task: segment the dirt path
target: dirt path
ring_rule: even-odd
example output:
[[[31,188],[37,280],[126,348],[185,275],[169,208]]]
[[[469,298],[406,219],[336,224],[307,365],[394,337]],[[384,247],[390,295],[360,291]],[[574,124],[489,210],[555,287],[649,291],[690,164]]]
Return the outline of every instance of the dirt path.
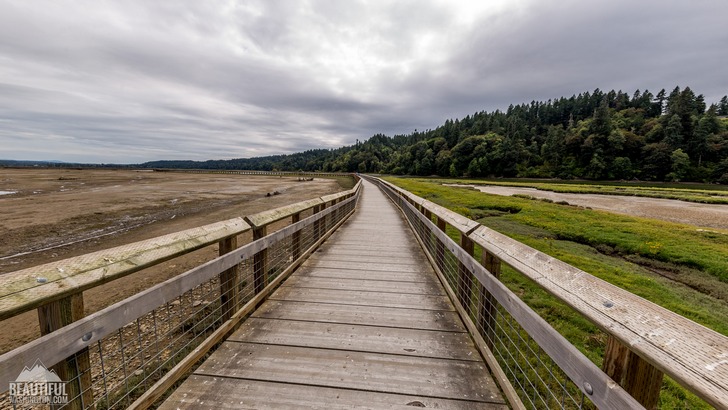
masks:
[[[232,218],[250,214],[343,190],[334,179],[317,179],[303,182],[294,177],[254,176],[106,170],[38,169],[0,169],[0,191],[11,191],[16,193],[0,195],[0,286],[2,286],[2,274],[54,261]],[[217,256],[217,245],[205,248],[85,292],[84,299],[86,314],[97,311],[126,297],[176,275]],[[0,323],[0,354],[37,337],[39,333],[36,312],[29,312]],[[278,195],[266,196],[277,191]]]
[[[586,194],[569,194],[538,190],[534,188],[525,188],[498,186],[470,186],[486,193],[507,196],[518,194],[529,195],[536,198],[545,198],[555,201],[565,201],[570,204],[618,213],[687,224],[697,226],[724,229],[728,230],[728,205],[708,204],[701,204],[675,200],[629,196]]]

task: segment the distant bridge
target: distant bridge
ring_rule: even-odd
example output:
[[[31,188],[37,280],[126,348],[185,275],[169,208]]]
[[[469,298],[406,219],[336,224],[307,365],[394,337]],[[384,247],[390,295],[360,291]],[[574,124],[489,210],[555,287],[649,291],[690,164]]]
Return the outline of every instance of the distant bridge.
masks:
[[[53,367],[67,384],[68,408],[310,408],[521,408],[596,408],[613,409],[657,407],[664,373],[714,407],[728,409],[728,341],[726,337],[377,178],[367,177],[350,190],[255,214],[3,275],[0,293],[0,321],[37,308],[43,336],[0,357],[0,386],[6,386],[37,359]],[[603,330],[610,337],[601,368],[595,365],[498,280],[502,264],[526,276]],[[82,291],[201,248],[218,243],[219,257],[84,318]],[[252,233],[252,241],[239,247],[238,238]]]

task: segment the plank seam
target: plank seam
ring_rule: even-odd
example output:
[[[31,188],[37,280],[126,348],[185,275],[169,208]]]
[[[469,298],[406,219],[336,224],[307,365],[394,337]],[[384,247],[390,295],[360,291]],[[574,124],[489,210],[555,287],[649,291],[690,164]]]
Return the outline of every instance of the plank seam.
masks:
[[[484,364],[480,357],[479,353],[473,346],[473,353],[476,358],[470,359],[462,359],[447,357],[425,355],[396,353],[366,350],[361,350],[329,347],[291,344],[267,342],[258,342],[247,340],[237,340],[229,338],[225,340],[227,342],[245,344],[251,344],[263,346],[293,347],[298,348],[317,349],[315,350],[326,351],[348,352],[370,354],[411,358],[419,358],[467,363],[479,363]]]
[[[331,305],[353,306],[370,307],[381,307],[388,308],[405,309],[426,311],[439,312],[453,312],[457,311],[453,308],[452,310],[440,309],[435,309],[415,308],[400,306],[390,306],[378,304],[345,303],[337,302],[338,303],[328,302],[312,302],[309,300],[301,300],[289,298],[285,299],[280,298],[276,297],[269,297],[269,299],[281,302],[317,303]],[[377,292],[369,292],[372,293],[379,293]]]
[[[326,324],[334,324],[349,325],[373,327],[378,327],[391,329],[395,329],[416,330],[437,332],[454,333],[468,333],[467,330],[457,330],[435,329],[409,327],[395,326],[389,326],[382,324],[366,324],[362,323],[340,322],[335,322],[315,320],[292,319],[286,318],[281,318],[257,316],[253,313],[252,318],[268,320],[292,321],[299,322],[319,323]]]
[[[369,293],[392,294],[412,295],[421,296],[448,296],[444,293],[439,294],[427,293],[398,292],[379,290],[351,289],[347,289],[327,287],[313,286],[305,286],[298,284],[294,285],[286,285],[281,287],[305,289],[335,290],[336,291],[363,292]]]
[[[218,375],[202,372],[195,372],[193,375],[210,377],[223,379],[248,380],[252,381],[276,383],[284,385],[309,386],[322,388],[344,390],[386,394],[413,397],[417,397],[455,401],[474,403],[499,404],[505,405],[505,401],[479,400],[465,399],[461,398],[457,399],[448,397],[397,392],[369,389],[360,389],[348,387],[343,387],[320,384],[308,383],[301,383],[259,378],[242,377],[226,375]]]

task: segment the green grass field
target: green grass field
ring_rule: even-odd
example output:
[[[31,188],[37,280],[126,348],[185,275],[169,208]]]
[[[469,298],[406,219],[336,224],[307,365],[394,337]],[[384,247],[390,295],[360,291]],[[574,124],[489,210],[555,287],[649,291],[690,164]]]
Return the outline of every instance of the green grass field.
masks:
[[[727,336],[728,333],[728,234],[698,230],[693,226],[620,215],[519,197],[507,197],[488,194],[470,189],[443,186],[438,181],[429,179],[385,178],[390,182],[481,223],[545,253],[557,258]],[[597,365],[601,365],[607,336],[577,313],[545,292],[534,283],[509,269],[505,269],[501,280]],[[671,380],[665,379],[660,406],[666,409],[711,408]],[[457,180],[448,182],[472,183],[472,181]]]

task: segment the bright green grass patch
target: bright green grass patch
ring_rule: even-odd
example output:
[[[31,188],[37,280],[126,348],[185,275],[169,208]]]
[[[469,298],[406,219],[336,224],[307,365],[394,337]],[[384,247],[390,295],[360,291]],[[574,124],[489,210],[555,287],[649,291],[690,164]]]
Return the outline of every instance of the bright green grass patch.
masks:
[[[485,185],[534,188],[540,190],[561,193],[588,194],[619,195],[681,200],[690,202],[720,204],[728,204],[728,187],[716,185],[679,185],[675,184],[659,186],[648,186],[631,183],[612,183],[596,184],[584,182],[559,182],[500,180],[464,179],[438,180],[438,182],[462,184]]]

